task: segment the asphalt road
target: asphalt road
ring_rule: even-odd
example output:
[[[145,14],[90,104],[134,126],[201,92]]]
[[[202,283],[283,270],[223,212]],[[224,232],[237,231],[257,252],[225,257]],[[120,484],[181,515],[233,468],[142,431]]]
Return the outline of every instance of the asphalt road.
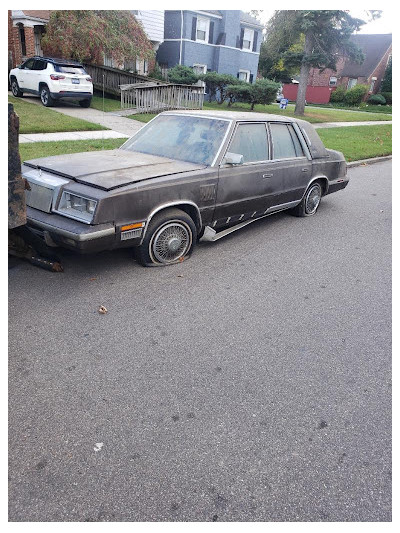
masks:
[[[214,244],[202,244],[188,261],[172,267],[144,269],[134,262],[128,250],[82,258],[63,251],[64,274],[53,274],[18,261],[9,271],[9,435],[10,459],[9,520],[15,521],[391,521],[391,161],[349,170],[351,181],[347,189],[324,198],[316,217],[301,219],[282,213],[257,222]],[[108,314],[98,314],[100,304],[108,308]]]

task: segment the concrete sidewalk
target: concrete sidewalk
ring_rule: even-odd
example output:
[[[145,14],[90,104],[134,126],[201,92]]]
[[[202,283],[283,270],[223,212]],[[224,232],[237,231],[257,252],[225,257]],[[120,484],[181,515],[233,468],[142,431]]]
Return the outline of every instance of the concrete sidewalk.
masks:
[[[313,124],[314,128],[318,129],[319,128],[326,128],[343,127],[362,126],[385,125],[391,125],[393,121],[364,121],[360,122],[339,122],[323,123],[319,123]]]
[[[69,132],[49,133],[27,134],[19,134],[19,142],[23,143],[65,141],[84,140],[97,139],[128,138],[131,136],[129,135],[112,130],[102,130],[98,131],[91,131]]]

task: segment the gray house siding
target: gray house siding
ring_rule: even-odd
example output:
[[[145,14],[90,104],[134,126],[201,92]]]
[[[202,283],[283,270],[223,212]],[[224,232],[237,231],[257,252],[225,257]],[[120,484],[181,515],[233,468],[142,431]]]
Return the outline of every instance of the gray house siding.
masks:
[[[262,40],[262,28],[253,23],[241,21],[242,13],[236,10],[230,10],[220,11],[221,16],[215,16],[209,13],[184,10],[182,26],[182,11],[165,11],[164,40],[157,53],[157,59],[160,64],[167,65],[169,69],[179,63],[181,38],[181,30],[182,37],[181,63],[186,66],[201,65],[207,65],[207,70],[230,74],[237,77],[240,69],[251,73],[250,81],[255,81],[257,73],[260,47]],[[198,17],[209,19],[209,27],[207,43],[196,41],[196,30]],[[253,31],[253,38],[250,50],[242,49],[244,32],[246,28]]]

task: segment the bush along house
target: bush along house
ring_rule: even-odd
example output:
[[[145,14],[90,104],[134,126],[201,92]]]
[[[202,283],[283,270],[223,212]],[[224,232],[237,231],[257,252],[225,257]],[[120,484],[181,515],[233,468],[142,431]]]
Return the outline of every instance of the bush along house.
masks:
[[[171,68],[178,64],[194,68],[195,72],[201,74],[213,71],[223,74],[231,74],[239,79],[252,83],[256,80],[263,25],[250,15],[238,10],[212,11],[166,10],[165,14],[164,31],[164,41],[160,46],[157,53],[157,61],[163,69]]]
[[[363,63],[359,64],[343,57],[338,59],[335,71],[330,69],[325,69],[321,71],[317,68],[312,68],[309,75],[306,93],[306,101],[309,103],[318,103],[322,104],[330,102],[330,94],[338,87],[343,85],[346,89],[350,89],[358,84],[368,85],[369,89],[366,98],[379,92],[384,74],[392,53],[392,34],[355,34],[351,38],[354,42],[363,52],[365,58]],[[292,83],[283,85],[283,95],[290,100],[296,101],[298,84]]]

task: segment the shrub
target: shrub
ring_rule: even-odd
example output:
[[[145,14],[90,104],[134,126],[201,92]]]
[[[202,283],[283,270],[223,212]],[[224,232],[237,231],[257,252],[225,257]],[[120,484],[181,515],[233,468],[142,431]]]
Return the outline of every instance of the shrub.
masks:
[[[345,86],[339,86],[333,91],[331,91],[330,98],[330,102],[338,103],[339,102],[343,102],[345,96],[346,90]]]
[[[200,79],[205,82],[208,88],[209,92],[209,101],[211,102],[212,98],[215,97],[218,104],[222,104],[227,98],[226,89],[229,85],[238,85],[239,81],[233,76],[229,74],[220,74],[216,72],[212,71],[200,76]]]
[[[380,105],[384,105],[386,104],[386,100],[385,97],[381,94],[373,94],[368,98],[368,102],[369,104]]]
[[[270,104],[275,101],[276,96],[277,92],[281,84],[268,79],[257,79],[255,83],[250,86],[250,96],[251,110],[253,110],[256,104],[262,104],[266,105]]]
[[[354,106],[359,105],[363,100],[368,91],[369,87],[365,85],[357,85],[347,91],[344,97],[344,101],[347,105]]]
[[[170,83],[182,84],[191,85],[195,84],[199,79],[199,75],[195,74],[192,68],[182,65],[176,65],[168,71],[168,79]]]
[[[226,87],[226,93],[228,100],[229,98],[228,106],[231,106],[235,102],[250,102],[250,84],[241,82],[240,84],[230,85]]]
[[[149,73],[149,77],[153,79],[157,79],[165,81],[164,76],[163,78],[162,72],[157,62],[156,62],[152,71],[150,72]]]
[[[381,92],[380,94],[385,98],[387,106],[388,105],[392,105],[392,92]]]

